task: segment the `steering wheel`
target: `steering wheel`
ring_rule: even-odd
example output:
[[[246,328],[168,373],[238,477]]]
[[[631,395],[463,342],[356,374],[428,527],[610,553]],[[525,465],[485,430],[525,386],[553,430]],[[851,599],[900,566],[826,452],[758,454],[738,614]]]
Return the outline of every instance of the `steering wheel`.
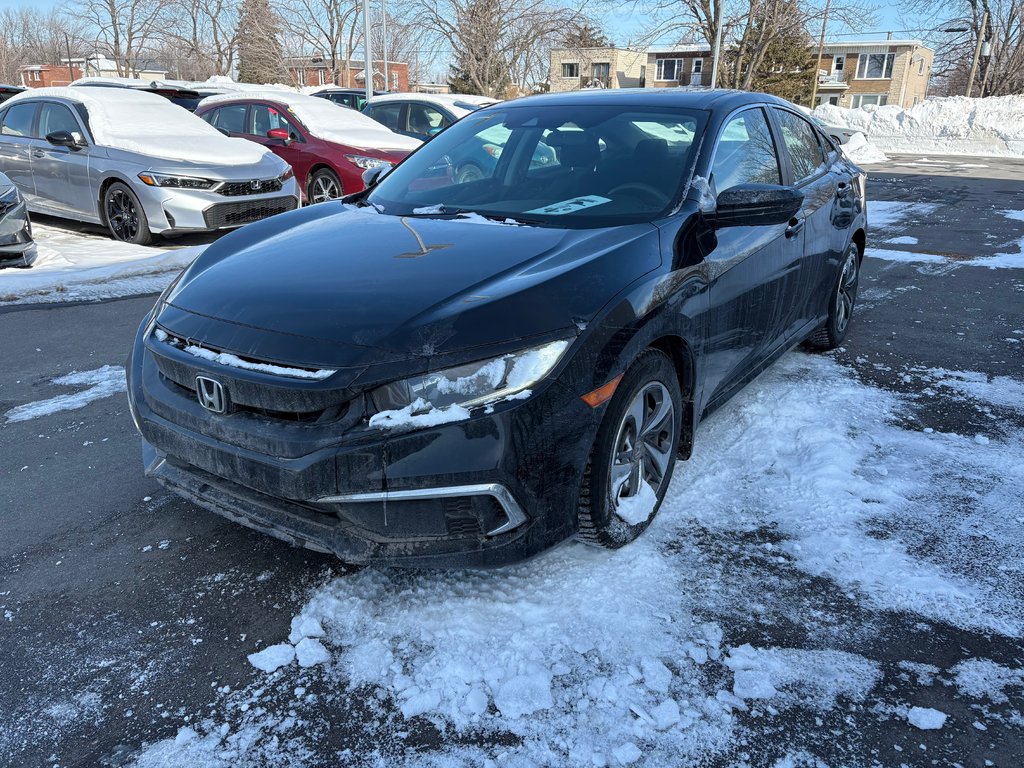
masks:
[[[671,198],[663,192],[652,185],[641,182],[628,182],[619,185],[609,190],[607,194],[614,196],[617,192],[624,191],[631,191],[638,192],[658,206],[662,206],[667,205]]]

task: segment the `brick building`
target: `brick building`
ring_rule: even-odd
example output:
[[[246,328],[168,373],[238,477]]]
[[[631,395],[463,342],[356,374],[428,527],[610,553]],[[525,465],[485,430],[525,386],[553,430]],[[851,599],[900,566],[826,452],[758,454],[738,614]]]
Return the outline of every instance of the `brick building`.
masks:
[[[345,87],[363,87],[365,83],[365,69],[363,60],[351,60],[346,71],[343,61],[337,63],[340,71],[337,84],[333,82],[332,64],[329,58],[321,55],[315,55],[306,57],[289,57],[284,60],[292,86],[306,87],[335,84]],[[378,90],[385,90],[405,92],[409,91],[409,65],[404,62],[388,61],[388,74],[390,81],[390,87],[385,86],[383,60],[374,60],[373,65],[373,89]]]
[[[22,86],[33,88],[68,85],[71,81],[86,77],[118,78],[116,63],[100,54],[81,58],[71,58],[70,63],[65,58],[58,64],[41,64],[25,65],[20,68]],[[154,62],[142,62],[141,67],[130,76],[146,81],[165,80],[168,73]]]

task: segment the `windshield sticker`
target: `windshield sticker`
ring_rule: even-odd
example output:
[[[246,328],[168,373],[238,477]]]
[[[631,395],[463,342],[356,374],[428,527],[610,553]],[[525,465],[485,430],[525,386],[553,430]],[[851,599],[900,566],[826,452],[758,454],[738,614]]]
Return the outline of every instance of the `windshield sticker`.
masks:
[[[600,205],[612,201],[608,198],[592,195],[581,196],[548,205],[525,212],[532,214],[559,215],[564,215],[588,208]]]

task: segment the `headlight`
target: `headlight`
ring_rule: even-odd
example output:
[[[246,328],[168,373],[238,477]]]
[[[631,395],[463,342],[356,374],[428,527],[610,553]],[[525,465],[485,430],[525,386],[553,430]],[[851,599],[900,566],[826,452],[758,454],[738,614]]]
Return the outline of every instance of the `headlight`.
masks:
[[[528,390],[549,374],[569,347],[569,340],[560,340],[521,352],[426,374],[380,387],[371,393],[373,403],[378,412],[404,409],[421,400],[425,410],[459,406],[463,408],[472,408],[516,396],[528,396]]]
[[[293,169],[290,166],[279,176],[279,180],[283,183],[293,178],[295,174]]]
[[[195,177],[168,175],[148,172],[138,173],[138,178],[148,185],[156,187],[195,189],[210,189],[220,182],[213,180]]]
[[[0,193],[0,207],[6,209],[18,205],[23,200],[17,187],[12,186]]]
[[[361,169],[365,170],[382,166],[391,167],[392,163],[383,159],[359,155],[345,154],[346,159]]]

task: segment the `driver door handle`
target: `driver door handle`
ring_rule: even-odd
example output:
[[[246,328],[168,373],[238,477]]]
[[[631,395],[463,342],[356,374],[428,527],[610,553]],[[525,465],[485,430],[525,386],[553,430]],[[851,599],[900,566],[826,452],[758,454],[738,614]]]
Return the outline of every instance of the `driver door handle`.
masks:
[[[32,152],[32,156],[36,158],[41,158],[45,157],[45,151],[41,149],[34,149]]]
[[[786,238],[791,238],[797,235],[803,228],[805,223],[805,219],[795,217],[789,220],[785,233]]]

